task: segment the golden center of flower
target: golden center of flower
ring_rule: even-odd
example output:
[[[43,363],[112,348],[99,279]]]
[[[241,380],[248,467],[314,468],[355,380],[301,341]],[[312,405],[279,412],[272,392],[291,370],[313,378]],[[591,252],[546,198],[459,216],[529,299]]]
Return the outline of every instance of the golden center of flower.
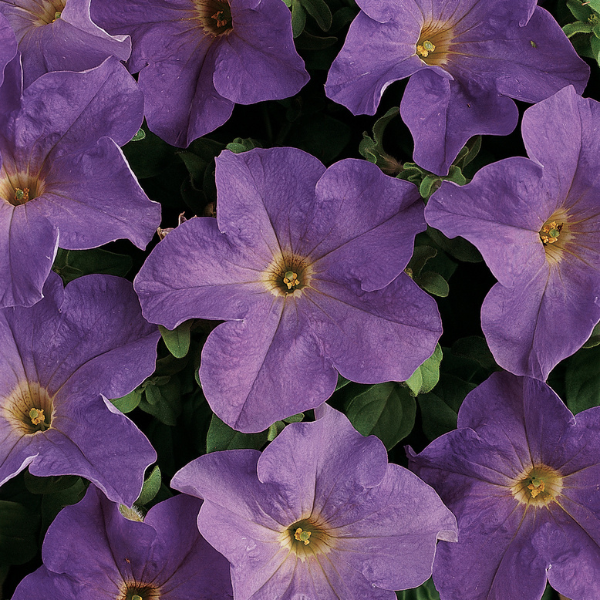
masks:
[[[539,232],[539,236],[545,250],[547,259],[551,262],[558,263],[562,260],[567,244],[572,237],[571,227],[568,213],[563,209],[559,209],[553,213],[549,219],[544,223]]]
[[[310,556],[328,553],[334,547],[335,539],[328,533],[326,524],[317,518],[309,517],[298,521],[286,528],[282,533],[280,539],[281,545],[287,548],[292,553],[296,555],[301,561],[305,561]]]
[[[311,275],[311,269],[307,259],[288,253],[277,255],[272,262],[263,273],[263,280],[268,288],[274,295],[283,296],[288,296],[310,284]]]
[[[53,401],[46,389],[41,387],[36,383],[24,381],[18,384],[7,397],[2,399],[1,415],[6,419],[11,426],[20,436],[37,434],[50,428],[53,416]]]
[[[416,44],[415,52],[420,59],[428,65],[433,66],[445,66],[451,53],[451,48],[454,37],[454,32],[451,24],[447,22],[432,22],[424,23],[419,38]]]
[[[553,468],[546,465],[539,464],[524,472],[516,478],[514,483],[511,487],[512,494],[520,503],[536,507],[545,506],[556,500],[563,488],[563,478],[561,474]]]
[[[26,173],[17,171],[9,174],[3,165],[0,169],[0,198],[14,206],[22,205],[39,196],[44,192],[44,185],[42,181]]]
[[[233,26],[230,6],[228,0],[193,0],[197,19],[205,33],[212,36],[227,35],[233,30]]]
[[[34,26],[39,27],[50,24],[59,19],[66,5],[67,0],[37,0],[34,2],[28,2],[23,8],[30,13],[31,22]]]
[[[117,596],[115,600],[160,600],[161,596],[160,588],[153,584],[147,584],[134,581],[127,581],[122,583],[119,595]]]

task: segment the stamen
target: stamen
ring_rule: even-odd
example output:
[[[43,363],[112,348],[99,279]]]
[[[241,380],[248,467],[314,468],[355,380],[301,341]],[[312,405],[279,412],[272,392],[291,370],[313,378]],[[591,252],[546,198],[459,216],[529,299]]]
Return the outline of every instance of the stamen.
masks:
[[[294,534],[294,538],[298,541],[303,541],[304,545],[308,545],[310,542],[309,538],[310,538],[312,532],[308,531],[303,531],[302,528],[297,528]]]
[[[552,222],[545,224],[540,231],[539,235],[542,242],[544,246],[555,243],[558,239],[561,231],[563,227],[563,223],[557,223],[556,221],[552,221]]]
[[[435,46],[430,40],[426,40],[421,44],[417,45],[416,49],[418,54],[423,57],[427,57],[430,53],[435,51]]]

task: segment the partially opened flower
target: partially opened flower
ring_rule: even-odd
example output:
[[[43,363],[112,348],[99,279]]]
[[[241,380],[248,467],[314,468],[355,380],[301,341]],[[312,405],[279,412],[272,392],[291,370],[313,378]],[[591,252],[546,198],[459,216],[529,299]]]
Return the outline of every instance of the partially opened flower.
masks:
[[[119,238],[127,238],[143,249],[160,223],[160,205],[150,201],[137,182],[119,147],[131,139],[141,124],[143,116],[143,97],[132,77],[116,59],[110,58],[99,67],[82,73],[58,72],[45,74],[21,94],[18,59],[8,66],[6,80],[0,91],[0,256],[0,306],[29,306],[40,300],[42,287],[50,269],[58,246],[67,249],[86,249],[96,247]]]
[[[530,158],[511,158],[486,166],[477,173],[471,183],[462,187],[445,182],[430,200],[425,212],[428,223],[450,237],[462,236],[477,246],[498,282],[489,293],[483,304],[481,315],[483,332],[499,365],[517,375],[528,375],[544,380],[555,365],[582,346],[600,317],[600,142],[596,133],[600,124],[600,102],[579,97],[572,87],[567,87],[552,97],[526,110],[521,131]]]
[[[24,85],[27,87],[40,76],[47,72],[67,70],[72,71],[81,71],[99,66],[107,57],[114,56],[121,60],[128,60],[131,50],[130,40],[125,36],[112,36],[92,22],[90,15],[90,0],[0,0],[0,13],[6,17],[15,32],[22,56]]]
[[[118,505],[109,501],[91,485],[83,500],[77,504],[64,508],[49,527],[42,549],[44,565],[24,579],[16,589],[13,600],[23,600],[37,597],[46,600],[78,600],[82,598],[97,600],[229,600],[233,599],[229,570],[229,563],[201,537],[195,525],[195,521],[201,502],[186,495],[175,496],[156,505],[148,512],[142,522],[127,520],[119,511]]]
[[[44,288],[44,298],[32,308],[17,307],[0,309],[0,485],[26,468],[35,476],[79,475],[93,482],[112,499],[131,506],[140,493],[145,469],[155,460],[156,453],[146,438],[129,419],[119,412],[103,397],[116,398],[126,395],[154,371],[159,331],[143,319],[137,299],[129,281],[111,276],[91,275],[75,280],[64,289],[58,275],[51,273]]]
[[[317,411],[316,422],[291,424],[261,453],[254,450],[231,450],[202,456],[180,470],[171,483],[173,488],[205,499],[198,517],[198,526],[203,536],[232,563],[231,574],[236,600],[291,600],[299,597],[308,600],[394,600],[396,596],[393,591],[418,586],[430,576],[437,540],[456,541],[456,520],[432,489],[404,468],[387,462],[387,453],[381,441],[373,436],[365,438],[357,432],[343,414],[325,406]]]
[[[279,0],[130,0],[93,0],[92,19],[111,33],[131,35],[133,46],[129,67],[132,73],[140,72],[139,82],[145,98],[145,116],[150,129],[170,144],[186,147],[195,139],[212,131],[227,121],[232,112],[234,103],[251,104],[266,100],[286,98],[295,94],[307,83],[309,77],[293,43],[290,10]]]
[[[600,409],[592,408],[573,416],[556,394],[543,381],[497,372],[467,396],[459,411],[458,429],[436,439],[421,453],[411,458],[411,469],[433,486],[458,519],[458,544],[439,544],[433,571],[434,581],[442,599],[485,600],[540,600],[548,580],[553,588],[571,600],[589,600],[600,597]]]
[[[237,155],[225,150],[217,159],[216,178],[218,193],[217,218],[196,218],[183,223],[154,248],[134,282],[146,318],[172,329],[189,318],[226,320],[209,335],[202,352],[200,379],[208,402],[219,417],[234,428],[248,432],[262,431],[275,421],[322,404],[334,391],[338,372],[355,382],[370,383],[406,379],[432,354],[442,330],[436,303],[403,272],[412,254],[415,234],[424,229],[422,201],[414,184],[385,176],[370,162],[347,159],[326,169],[317,159],[295,148],[266,149],[257,149]]]
[[[385,89],[393,82],[410,76],[400,107],[400,112],[414,139],[414,159],[421,167],[440,175],[445,175],[459,151],[470,137],[477,134],[507,135],[517,126],[518,110],[511,98],[533,103],[544,99],[571,83],[582,93],[589,76],[589,67],[578,56],[558,24],[548,12],[537,6],[535,0],[464,0],[459,2],[444,0],[358,0],[361,11],[351,26],[343,48],[331,66],[325,92],[332,99],[346,106],[355,114],[374,114]]]

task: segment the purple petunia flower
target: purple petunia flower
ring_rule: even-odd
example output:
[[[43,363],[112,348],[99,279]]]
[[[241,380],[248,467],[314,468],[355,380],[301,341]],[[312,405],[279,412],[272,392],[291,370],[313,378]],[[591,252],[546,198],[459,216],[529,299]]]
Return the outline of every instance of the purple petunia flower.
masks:
[[[317,410],[317,422],[291,424],[261,453],[254,450],[232,450],[204,455],[184,467],[173,477],[172,487],[205,499],[198,517],[198,526],[205,539],[232,562],[231,575],[236,600],[288,600],[299,598],[310,600],[394,600],[396,596],[393,591],[418,586],[430,576],[437,540],[456,541],[456,520],[431,488],[404,468],[387,462],[387,453],[381,441],[374,436],[362,437],[343,414],[325,406]]]
[[[216,177],[218,192],[217,218],[194,218],[180,225],[152,251],[134,282],[146,318],[172,329],[189,318],[226,320],[209,335],[202,353],[200,377],[206,398],[217,415],[232,427],[245,432],[261,431],[277,420],[320,405],[334,392],[338,372],[350,380],[366,383],[406,380],[433,352],[442,330],[436,302],[402,272],[412,254],[415,234],[424,229],[423,206],[414,184],[385,176],[370,162],[347,159],[327,169],[315,158],[293,147],[266,150],[258,149],[238,155],[225,151],[217,158]]]
[[[114,56],[121,60],[127,60],[131,52],[131,42],[127,36],[112,36],[92,22],[90,15],[90,0],[0,0],[0,13],[6,17],[15,32],[22,56],[24,86],[28,87],[32,82],[45,73],[53,71],[81,71],[97,67],[108,57]]]
[[[567,87],[552,97],[527,110],[523,118],[522,133],[529,158],[511,158],[483,167],[468,185],[461,187],[445,181],[430,200],[425,212],[428,223],[451,237],[459,235],[475,244],[498,281],[484,301],[481,314],[483,332],[499,365],[517,375],[528,375],[544,380],[555,365],[581,347],[600,318],[600,145],[596,132],[600,124],[600,102],[579,97],[572,87]]]
[[[143,521],[128,520],[120,513],[117,505],[108,501],[96,488],[90,486],[83,500],[77,504],[64,508],[49,527],[42,549],[44,565],[24,579],[17,588],[12,600],[24,600],[37,597],[46,600],[78,600],[83,597],[98,600],[228,600],[233,599],[228,563],[225,558],[216,552],[199,534],[194,522],[201,502],[188,496],[180,495],[161,502],[150,509]]]
[[[232,112],[234,103],[251,104],[266,100],[287,98],[297,93],[310,79],[293,44],[290,10],[279,0],[135,0],[93,0],[92,18],[110,32],[131,35],[133,46],[129,67],[132,73],[140,72],[139,83],[145,98],[145,114],[149,128],[172,145],[186,147],[195,139],[212,131],[227,121]]]
[[[129,73],[116,59],[110,58],[99,67],[83,73],[59,72],[45,74],[20,95],[20,72],[17,58],[7,67],[4,85],[0,89],[0,257],[0,306],[31,305],[41,299],[41,290],[52,264],[58,246],[67,249],[83,249],[94,248],[119,238],[128,238],[141,249],[147,244],[160,222],[160,206],[147,198],[126,162],[119,147],[131,139],[141,124],[143,116],[143,97]]]
[[[0,86],[2,85],[4,78],[4,70],[7,65],[13,58],[16,54],[17,50],[17,45],[14,33],[9,23],[4,16],[0,12]]]
[[[411,469],[433,486],[457,517],[459,543],[439,545],[433,569],[434,581],[442,599],[483,600],[540,600],[548,579],[552,587],[572,600],[590,600],[600,596],[600,408],[587,409],[574,417],[555,393],[543,381],[497,372],[467,396],[459,411],[458,429],[435,439],[421,454],[411,456]]]
[[[545,99],[565,86],[572,83],[581,94],[589,77],[589,67],[578,56],[558,24],[547,11],[536,6],[536,0],[358,0],[361,11],[351,26],[343,48],[331,67],[326,86],[327,97],[346,106],[354,113],[374,114],[385,89],[393,82],[410,76],[400,107],[400,112],[414,139],[414,162],[439,175],[446,175],[452,162],[469,138],[477,134],[507,135],[514,130],[518,119],[517,107],[511,98],[532,103]]]
[[[44,299],[31,308],[17,307],[0,309],[0,485],[26,468],[35,476],[79,475],[93,482],[110,498],[130,506],[139,495],[143,482],[144,469],[156,459],[156,453],[146,438],[129,419],[120,413],[103,397],[116,398],[126,395],[154,371],[159,331],[143,319],[137,299],[129,281],[111,276],[91,275],[72,281],[64,291],[59,276],[51,272],[44,288]]]

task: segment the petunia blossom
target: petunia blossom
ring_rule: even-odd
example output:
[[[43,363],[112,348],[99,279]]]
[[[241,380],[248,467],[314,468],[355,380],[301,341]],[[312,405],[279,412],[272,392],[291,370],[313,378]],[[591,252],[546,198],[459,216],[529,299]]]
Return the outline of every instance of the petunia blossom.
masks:
[[[292,33],[290,11],[281,0],[140,0],[93,0],[91,13],[94,21],[111,33],[131,35],[133,47],[129,67],[132,73],[139,73],[139,83],[145,98],[145,116],[150,129],[170,144],[186,148],[193,140],[214,130],[229,119],[235,103],[251,104],[266,100],[287,98],[297,93],[309,80],[303,61],[295,50]]]
[[[409,467],[432,486],[458,518],[458,544],[439,544],[432,577],[442,599],[485,600],[540,600],[548,581],[553,588],[571,600],[590,600],[600,596],[600,408],[587,409],[574,417],[553,390],[539,380],[498,372],[470,393],[463,402],[458,415],[458,429],[436,439],[422,452],[411,457]]]
[[[580,348],[600,318],[600,143],[596,134],[600,123],[600,103],[578,96],[572,87],[568,87],[524,112],[522,133],[529,158],[511,158],[483,167],[468,185],[461,187],[445,181],[430,200],[425,212],[428,223],[450,237],[462,236],[477,246],[498,282],[487,295],[481,310],[482,329],[498,364],[516,375],[528,375],[544,380],[557,363]]]
[[[439,175],[446,175],[451,164],[468,139],[477,134],[508,135],[517,126],[518,110],[511,98],[532,103],[543,100],[570,83],[582,94],[590,73],[589,67],[578,55],[554,18],[532,0],[359,0],[360,12],[351,26],[343,48],[331,66],[326,86],[327,97],[346,106],[355,114],[374,114],[384,91],[391,83],[410,76],[400,106],[400,113],[414,138],[414,161],[422,167]]]
[[[92,22],[90,15],[90,0],[0,0],[0,13],[6,17],[17,37],[19,50],[22,55],[24,84],[26,88],[36,79],[45,73],[53,71],[82,71],[99,66],[107,57],[114,56],[120,60],[127,60],[131,52],[131,42],[127,36],[112,36]]]
[[[160,222],[160,205],[150,201],[137,182],[119,147],[129,141],[137,131],[143,119],[143,97],[132,77],[115,58],[109,58],[99,67],[82,73],[58,72],[45,74],[21,94],[19,61],[16,57],[7,68],[4,85],[0,89],[0,280],[0,306],[29,306],[40,300],[42,287],[49,272],[58,247],[77,250],[97,247],[119,238],[128,238],[138,247],[145,248]]]
[[[23,579],[15,591],[12,600],[27,600],[34,597],[50,600],[78,600],[83,597],[98,600],[228,600],[233,599],[229,570],[229,563],[201,537],[195,525],[195,521],[201,502],[189,496],[178,495],[153,506],[143,519],[128,520],[120,513],[118,505],[107,500],[100,491],[91,485],[82,501],[62,509],[49,528],[42,547],[43,566]]]
[[[35,476],[79,475],[93,482],[110,498],[130,506],[140,494],[145,468],[155,461],[156,453],[143,433],[105,398],[119,398],[130,392],[154,371],[159,331],[143,319],[137,298],[129,281],[112,276],[90,275],[72,281],[64,290],[59,276],[51,272],[44,287],[44,298],[31,308],[16,307],[0,309],[0,486],[26,468]]]
[[[323,405],[317,412],[316,422],[291,424],[261,453],[254,450],[230,450],[201,456],[177,472],[170,485],[184,492],[205,499],[198,517],[198,526],[204,538],[231,562],[231,576],[236,600],[289,600],[300,598],[307,600],[395,600],[395,590],[417,587],[430,576],[437,540],[456,541],[456,523],[454,517],[431,488],[403,467],[388,463],[384,444],[376,436],[362,437],[343,414]]]
[[[134,282],[146,318],[172,329],[189,318],[226,320],[209,335],[202,352],[200,378],[206,398],[217,415],[232,427],[245,432],[261,431],[277,420],[320,405],[334,392],[338,373],[351,380],[366,383],[408,379],[417,367],[432,355],[442,330],[436,303],[403,272],[412,254],[415,235],[424,229],[423,207],[416,185],[386,176],[372,163],[350,159],[339,162],[327,169],[315,158],[293,147],[266,150],[257,149],[237,155],[225,150],[217,159],[216,178],[218,193],[217,218],[194,218],[182,224],[153,249]]]
[[[16,54],[17,50],[17,45],[15,36],[10,24],[0,12],[0,86],[2,85],[4,78],[4,70],[6,66],[13,58]]]

